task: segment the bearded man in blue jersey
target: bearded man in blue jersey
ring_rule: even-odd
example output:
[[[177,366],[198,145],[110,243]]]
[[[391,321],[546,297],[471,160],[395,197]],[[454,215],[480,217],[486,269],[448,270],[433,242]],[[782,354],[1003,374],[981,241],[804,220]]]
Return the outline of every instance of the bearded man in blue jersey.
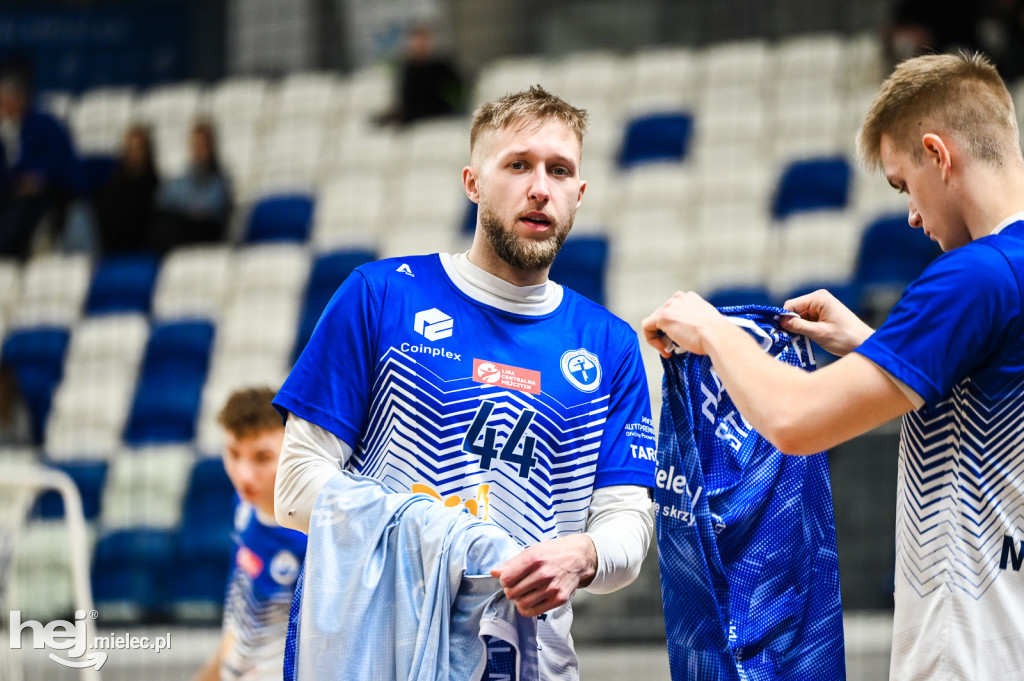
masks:
[[[387,259],[359,267],[339,288],[274,403],[288,416],[275,498],[281,524],[309,532],[311,512],[325,484],[343,469],[382,481],[393,493],[423,493],[498,525],[524,548],[520,554],[492,570],[521,616],[537,616],[541,678],[577,679],[578,666],[569,631],[572,615],[568,600],[579,586],[602,594],[633,581],[649,546],[652,524],[649,493],[654,481],[654,440],[646,382],[635,331],[603,308],[547,279],[549,268],[571,228],[586,187],[579,173],[587,114],[537,86],[482,106],[475,114],[470,135],[470,162],[461,176],[467,196],[479,206],[475,236],[469,252]]]
[[[1020,425],[1024,408],[1024,167],[1013,100],[993,65],[983,55],[924,55],[901,63],[882,86],[858,135],[858,151],[867,168],[883,172],[891,186],[908,197],[909,226],[922,229],[945,250],[906,291],[878,330],[871,329],[827,292],[819,291],[786,302],[785,307],[799,315],[781,322],[786,330],[805,335],[842,358],[811,374],[772,360],[696,293],[677,293],[643,322],[648,342],[665,353],[666,336],[687,351],[709,355],[721,381],[746,420],[786,454],[809,454],[831,447],[903,415],[899,463],[895,615],[891,679],[990,679],[1016,677],[1024,666],[1024,431]]]

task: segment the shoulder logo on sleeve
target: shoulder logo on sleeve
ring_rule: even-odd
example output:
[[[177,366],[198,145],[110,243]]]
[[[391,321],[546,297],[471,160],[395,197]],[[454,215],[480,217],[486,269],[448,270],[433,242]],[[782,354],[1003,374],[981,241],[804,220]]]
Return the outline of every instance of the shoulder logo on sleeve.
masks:
[[[414,330],[425,337],[429,340],[434,341],[444,339],[452,336],[454,323],[453,318],[436,308],[430,308],[416,313],[414,320]]]
[[[415,276],[408,264],[402,263],[395,271],[414,277]]]
[[[568,351],[563,354],[560,361],[561,371],[568,382],[578,389],[584,392],[593,392],[599,387],[601,380],[601,369],[598,357],[584,348]]]
[[[492,385],[535,394],[540,394],[541,373],[537,371],[474,358],[474,364],[472,381]]]

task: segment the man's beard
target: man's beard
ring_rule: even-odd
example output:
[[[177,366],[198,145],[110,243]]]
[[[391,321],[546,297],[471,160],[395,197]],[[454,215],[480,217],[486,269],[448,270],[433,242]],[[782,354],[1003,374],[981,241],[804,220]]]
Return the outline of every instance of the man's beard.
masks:
[[[512,227],[504,226],[496,214],[482,204],[479,208],[481,227],[490,247],[499,258],[513,268],[524,271],[535,271],[544,270],[550,267],[570,232],[574,219],[575,211],[562,223],[556,223],[554,233],[548,238],[541,240],[530,239],[519,236]]]

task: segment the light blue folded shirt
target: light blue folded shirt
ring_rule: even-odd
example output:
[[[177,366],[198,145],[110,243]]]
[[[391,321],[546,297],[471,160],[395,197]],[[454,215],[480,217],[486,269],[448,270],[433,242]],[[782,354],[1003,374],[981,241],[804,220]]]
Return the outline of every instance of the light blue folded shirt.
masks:
[[[306,559],[293,605],[285,664],[285,680],[391,681],[400,679],[470,681],[498,678],[530,680],[538,679],[536,619],[520,616],[488,571],[518,553],[522,548],[497,526],[479,520],[464,511],[446,507],[425,495],[394,493],[375,480],[344,471],[334,476],[322,491],[312,513]]]

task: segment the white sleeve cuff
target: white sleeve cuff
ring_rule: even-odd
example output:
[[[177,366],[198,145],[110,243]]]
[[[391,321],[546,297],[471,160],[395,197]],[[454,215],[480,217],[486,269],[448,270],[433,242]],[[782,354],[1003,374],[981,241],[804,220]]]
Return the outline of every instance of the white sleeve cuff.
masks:
[[[280,455],[275,484],[275,515],[279,525],[308,533],[312,509],[323,487],[347,462],[352,453],[352,448],[332,433],[289,412],[286,420],[284,441]]]
[[[653,530],[652,503],[647,488],[635,485],[621,485],[601,488],[594,491],[591,500],[586,531],[594,543],[598,559],[596,574],[586,590],[590,592],[600,594],[613,592],[633,582],[638,574],[649,547]]]

